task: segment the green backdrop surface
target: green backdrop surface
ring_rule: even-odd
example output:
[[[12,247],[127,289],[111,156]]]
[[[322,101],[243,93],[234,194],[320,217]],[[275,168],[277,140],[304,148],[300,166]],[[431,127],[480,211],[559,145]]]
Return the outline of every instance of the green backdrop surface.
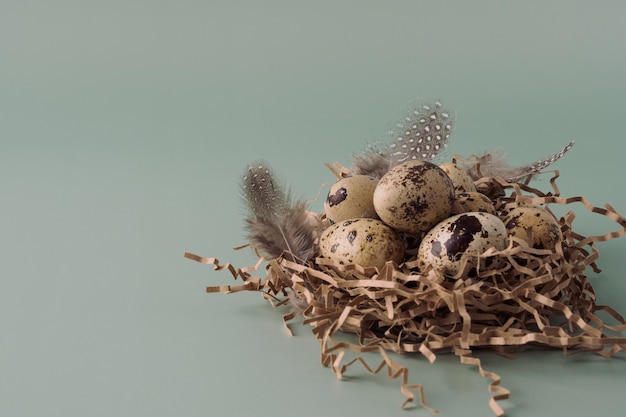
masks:
[[[384,138],[385,127],[415,98],[439,98],[457,112],[456,128],[449,152],[467,155],[497,148],[507,152],[512,163],[526,163],[554,152],[574,138],[578,143],[558,165],[562,195],[582,195],[598,206],[607,202],[626,214],[624,175],[626,104],[625,6],[619,1],[449,1],[175,1],[0,1],[0,416],[318,416],[430,416],[424,408],[399,409],[403,399],[398,383],[381,376],[371,377],[355,366],[341,382],[319,364],[319,346],[307,326],[294,325],[294,337],[283,330],[281,315],[255,293],[205,295],[205,285],[233,284],[230,275],[182,258],[185,250],[243,266],[256,262],[251,251],[231,249],[245,242],[238,182],[248,162],[266,158],[300,197],[314,199],[333,178],[323,163],[349,163],[351,155]],[[561,351],[522,352],[515,361],[480,353],[485,368],[500,374],[512,397],[501,404],[511,417],[619,415],[625,406],[626,362],[623,353],[611,359],[591,355],[564,356]],[[414,355],[395,358],[409,368],[411,382],[424,384],[428,403],[447,417],[490,414],[488,384],[474,368],[461,365],[453,355],[441,355],[433,365]],[[588,271],[599,301],[626,315],[625,239],[600,243],[600,274]],[[576,225],[580,234],[605,233],[612,225],[578,205]],[[548,188],[547,176],[535,185]]]

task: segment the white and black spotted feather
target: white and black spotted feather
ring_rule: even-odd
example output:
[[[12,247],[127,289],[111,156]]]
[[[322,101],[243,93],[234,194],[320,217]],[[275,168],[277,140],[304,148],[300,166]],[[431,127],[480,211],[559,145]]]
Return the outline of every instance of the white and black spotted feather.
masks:
[[[454,114],[449,110],[445,108],[441,101],[419,101],[414,104],[406,116],[401,120],[388,132],[390,141],[391,155],[391,162],[393,166],[412,160],[430,161],[448,146],[448,142],[451,136],[454,125]]]
[[[439,155],[448,145],[454,126],[454,113],[449,110],[438,100],[427,101],[421,100],[413,103],[409,106],[402,118],[395,123],[387,132],[388,143],[368,147],[364,153],[353,156],[351,171],[358,175],[368,175],[374,178],[380,178],[392,167],[411,160],[418,160],[431,161]]]
[[[387,144],[368,147],[362,154],[353,156],[351,170],[354,175],[366,175],[379,179],[391,168],[406,161],[414,160],[431,161],[440,156],[447,147],[454,128],[455,116],[453,112],[445,107],[440,100],[423,101],[413,103],[402,119],[397,122],[388,132],[389,140]],[[479,157],[480,174],[484,176],[496,176],[501,177],[510,182],[516,182],[529,180],[541,171],[563,157],[574,145],[573,140],[558,152],[548,157],[527,165],[517,166],[512,166],[507,163],[504,154],[497,152],[488,152]],[[472,166],[467,169],[475,180],[480,176],[476,166]]]

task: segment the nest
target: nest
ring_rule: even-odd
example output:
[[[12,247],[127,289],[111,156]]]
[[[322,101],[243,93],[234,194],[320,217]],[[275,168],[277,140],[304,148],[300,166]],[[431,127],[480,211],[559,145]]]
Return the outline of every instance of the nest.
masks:
[[[318,258],[303,264],[291,261],[292,257],[280,257],[268,260],[261,257],[254,267],[240,268],[186,252],[186,258],[214,266],[217,270],[228,269],[235,279],[242,279],[242,285],[209,286],[207,292],[232,293],[242,291],[258,291],[274,306],[291,305],[291,312],[282,318],[286,324],[300,315],[321,344],[322,364],[341,377],[350,365],[360,362],[370,374],[385,370],[390,378],[401,378],[401,392],[406,396],[402,406],[415,401],[434,412],[426,403],[421,385],[409,382],[408,369],[392,359],[387,353],[420,354],[433,363],[438,352],[453,352],[463,363],[476,366],[482,376],[490,379],[489,389],[493,394],[489,403],[496,416],[505,414],[498,402],[509,397],[509,391],[500,385],[500,376],[483,369],[479,359],[471,354],[476,349],[489,349],[507,356],[525,346],[560,349],[567,353],[588,351],[609,357],[626,349],[626,338],[619,334],[626,329],[626,320],[612,308],[597,304],[593,288],[584,272],[589,268],[599,273],[596,263],[599,254],[596,243],[623,236],[626,232],[626,219],[610,206],[595,207],[582,197],[561,197],[556,184],[557,171],[549,183],[552,189],[546,193],[522,183],[509,183],[498,177],[481,177],[475,183],[479,191],[490,197],[498,212],[529,204],[542,206],[581,204],[589,211],[619,224],[619,229],[603,235],[583,236],[573,230],[575,214],[570,210],[558,220],[564,238],[554,250],[535,249],[512,237],[504,250],[491,249],[479,255],[490,268],[463,268],[456,280],[443,276],[428,268],[420,270],[416,261],[409,260],[400,265],[389,262],[380,270],[353,265],[339,265],[327,259]],[[367,352],[377,352],[382,359],[377,366],[370,365],[362,356]],[[338,332],[349,332],[358,335],[358,342],[338,341]],[[355,359],[346,360],[348,350],[357,355]],[[608,324],[599,317],[608,315],[612,324]],[[263,265],[265,277],[257,276]]]

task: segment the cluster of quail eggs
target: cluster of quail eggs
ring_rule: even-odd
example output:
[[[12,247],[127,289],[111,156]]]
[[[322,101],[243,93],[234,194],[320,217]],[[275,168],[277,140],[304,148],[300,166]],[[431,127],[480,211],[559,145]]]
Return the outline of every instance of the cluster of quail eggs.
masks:
[[[505,250],[511,236],[533,248],[552,249],[564,238],[558,221],[546,208],[538,206],[519,206],[511,210],[498,212],[490,198],[479,192],[467,170],[451,162],[438,165],[425,161],[413,160],[395,166],[378,180],[362,175],[343,177],[331,186],[324,207],[324,214],[330,225],[320,234],[319,255],[342,265],[354,264],[381,269],[389,260],[398,265],[403,262],[417,260],[420,269],[431,268],[448,277],[454,277],[462,269],[479,266],[479,255],[490,249]]]

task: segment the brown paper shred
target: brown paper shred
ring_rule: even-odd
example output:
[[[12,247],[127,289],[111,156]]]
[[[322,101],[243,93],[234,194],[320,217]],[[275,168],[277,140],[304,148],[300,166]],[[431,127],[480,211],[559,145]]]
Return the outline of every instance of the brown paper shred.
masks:
[[[495,415],[499,417],[505,414],[503,410],[498,403],[498,401],[509,399],[510,391],[500,385],[501,381],[501,377],[493,372],[485,371],[480,360],[472,356],[472,351],[468,349],[455,348],[454,352],[460,359],[462,364],[472,365],[477,367],[480,374],[483,378],[489,378],[491,381],[489,385],[489,391],[495,393],[489,400],[489,404]]]
[[[508,247],[500,251],[491,249],[478,256],[490,262],[470,275],[467,267],[461,268],[455,280],[440,276],[428,268],[420,272],[416,259],[409,259],[399,266],[389,262],[380,270],[354,265],[340,265],[327,259],[317,259],[301,264],[282,258],[267,260],[260,257],[256,265],[237,269],[230,264],[188,253],[184,257],[230,273],[235,280],[242,279],[241,286],[222,285],[206,287],[209,293],[219,292],[258,291],[274,306],[290,305],[293,311],[283,316],[283,323],[290,333],[289,323],[301,314],[303,324],[310,325],[321,346],[321,362],[341,378],[351,366],[358,363],[372,375],[385,370],[390,379],[401,379],[400,390],[405,397],[402,407],[415,401],[431,411],[437,411],[426,405],[423,385],[409,382],[408,369],[391,358],[387,351],[404,354],[419,353],[432,363],[440,352],[454,352],[463,364],[475,366],[483,377],[489,380],[490,406],[496,417],[505,414],[498,401],[509,398],[510,392],[501,385],[501,378],[495,373],[484,370],[479,359],[471,355],[477,349],[485,349],[509,358],[523,346],[559,349],[566,354],[592,352],[609,357],[626,350],[626,338],[619,333],[626,330],[626,319],[610,306],[597,305],[595,293],[585,273],[587,267],[599,272],[596,262],[600,254],[595,244],[623,236],[626,232],[626,219],[610,206],[596,207],[583,197],[561,197],[556,182],[559,174],[556,170],[550,181],[551,190],[545,193],[526,184],[509,183],[501,178],[481,177],[475,183],[478,189],[492,199],[498,212],[525,204],[539,205],[549,210],[551,205],[569,206],[578,203],[590,212],[611,220],[619,226],[617,230],[594,236],[582,236],[574,231],[575,214],[571,210],[559,219],[564,241],[554,250],[531,249],[517,238],[510,238]],[[335,340],[339,332],[358,335],[358,344]],[[361,356],[368,352],[377,353],[383,360],[373,367]],[[336,177],[349,176],[349,171],[337,164],[327,166]],[[611,322],[603,321],[599,313],[607,314]],[[348,351],[357,357],[347,361]],[[265,277],[259,276],[264,264]]]
[[[351,171],[347,168],[338,163],[331,164],[327,163],[325,163],[325,165],[331,172],[335,177],[337,180],[342,178],[348,176],[352,175]]]

